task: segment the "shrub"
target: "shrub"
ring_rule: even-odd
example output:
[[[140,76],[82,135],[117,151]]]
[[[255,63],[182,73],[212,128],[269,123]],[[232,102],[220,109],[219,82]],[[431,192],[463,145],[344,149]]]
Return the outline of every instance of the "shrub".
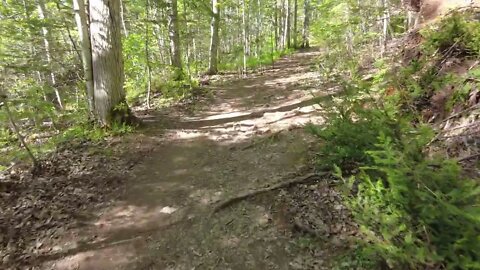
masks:
[[[393,269],[480,269],[480,210],[477,206],[480,202],[480,187],[476,181],[462,176],[460,167],[454,161],[426,158],[418,152],[415,159],[409,149],[401,149],[388,137],[382,136],[376,150],[368,151],[368,155],[373,161],[373,166],[363,167],[359,175],[351,177],[349,183],[359,183],[356,196],[347,195],[347,200],[356,220],[360,225],[363,238],[359,250],[360,257],[370,261],[385,263]]]
[[[388,136],[398,142],[402,135],[401,130],[403,126],[408,126],[408,120],[405,119],[397,120],[397,111],[395,107],[389,108],[373,109],[367,107],[376,106],[372,100],[367,100],[361,97],[365,91],[357,87],[353,87],[357,97],[346,94],[341,104],[333,109],[328,115],[324,125],[320,126],[308,125],[307,129],[321,140],[322,145],[317,156],[319,169],[333,169],[336,165],[347,171],[366,165],[371,164],[373,160],[366,152],[370,150],[376,149],[376,145],[379,143],[378,139],[381,134]],[[350,92],[352,88],[345,91]]]

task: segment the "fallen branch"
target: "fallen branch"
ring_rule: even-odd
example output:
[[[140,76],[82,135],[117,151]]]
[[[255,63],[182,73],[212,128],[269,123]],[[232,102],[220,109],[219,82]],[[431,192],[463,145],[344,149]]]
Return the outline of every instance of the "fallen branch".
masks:
[[[294,185],[302,184],[313,181],[318,180],[325,176],[329,174],[328,172],[322,172],[320,173],[312,173],[305,175],[296,177],[292,179],[284,181],[281,181],[277,184],[265,188],[257,189],[259,190],[248,191],[241,194],[232,198],[226,200],[218,204],[213,210],[212,214],[219,212],[227,207],[246,199],[265,193],[284,188],[290,187]],[[283,177],[283,180],[285,180],[286,177]],[[292,176],[288,176],[289,179]]]
[[[458,159],[457,162],[462,162],[466,161],[480,157],[480,153],[476,153],[478,154],[475,154],[465,157]]]
[[[465,113],[480,108],[480,103],[477,104],[466,109],[454,114],[447,118],[441,121],[443,122],[440,123],[444,123]]]

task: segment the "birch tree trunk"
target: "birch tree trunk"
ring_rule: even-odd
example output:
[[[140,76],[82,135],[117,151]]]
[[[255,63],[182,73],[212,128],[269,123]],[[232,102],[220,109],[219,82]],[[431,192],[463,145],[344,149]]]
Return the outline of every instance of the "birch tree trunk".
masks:
[[[172,66],[173,66],[179,70],[182,70],[181,49],[179,30],[178,13],[178,5],[177,0],[167,0],[168,10],[168,27],[170,42],[171,58],[171,62]]]
[[[291,14],[290,7],[290,0],[286,0],[285,11],[285,30],[284,35],[285,35],[284,39],[286,48],[291,48],[291,21],[290,12]]]
[[[84,71],[84,75],[86,83],[86,93],[89,110],[91,116],[94,116],[94,87],[93,78],[92,59],[92,55],[90,39],[88,28],[87,21],[85,6],[84,0],[73,0],[73,8],[81,46],[81,53],[82,63]]]
[[[210,52],[209,67],[208,74],[213,75],[218,73],[218,58],[219,36],[220,14],[220,12],[217,0],[212,0],[212,8],[211,29],[211,33]]]
[[[298,26],[297,19],[298,21],[298,0],[294,0],[294,14],[293,21],[294,19],[293,37],[293,47],[296,48],[297,48],[298,42],[297,36]]]
[[[304,0],[304,21],[302,35],[302,47],[305,48],[309,48],[310,46],[309,42],[310,28],[310,0]]]
[[[279,7],[278,21],[279,23],[279,39],[280,47],[282,50],[285,49],[285,26],[284,22],[285,22],[284,18],[285,4],[285,0],[280,0]]]
[[[279,33],[278,28],[279,30],[278,23],[278,9],[277,0],[273,0],[274,6],[273,19],[274,37],[274,48],[276,52],[278,49],[278,45]]]
[[[380,6],[383,10],[383,16],[381,21],[382,23],[382,34],[380,38],[381,54],[383,57],[385,53],[387,48],[388,38],[388,29],[390,21],[389,17],[390,17],[389,7],[389,3],[388,0],[380,0]]]
[[[45,24],[42,28],[42,35],[44,44],[45,56],[46,61],[49,66],[52,62],[51,51],[52,38],[49,30]],[[59,107],[63,110],[63,105],[61,97],[59,92],[57,88],[55,88],[56,80],[55,74],[51,71],[47,80],[51,87],[54,89],[57,102]],[[39,16],[42,21],[46,22],[47,14],[44,0],[37,0],[38,10]]]
[[[90,0],[90,30],[91,38],[94,87],[95,113],[98,122],[103,126],[110,126],[116,122],[123,122],[128,121],[130,116],[128,107],[125,100],[125,94],[123,86],[124,80],[124,71],[122,53],[121,33],[120,0]]]
[[[149,0],[146,0],[145,5],[146,18],[145,29],[145,55],[146,61],[147,83],[147,90],[146,88],[147,96],[146,101],[147,105],[147,108],[150,109],[151,99],[151,88],[152,90],[151,84],[152,78],[151,74],[150,55],[149,45],[150,41],[149,42],[150,36],[149,26],[150,14],[150,6]]]
[[[242,0],[242,20],[243,40],[243,65],[243,72],[245,76],[247,73],[247,64],[248,44],[247,32],[246,17],[246,0]]]
[[[120,12],[122,28],[123,32],[126,37],[128,37],[129,33],[128,29],[126,24],[125,15],[126,10],[124,4],[124,0],[121,0],[120,8]]]

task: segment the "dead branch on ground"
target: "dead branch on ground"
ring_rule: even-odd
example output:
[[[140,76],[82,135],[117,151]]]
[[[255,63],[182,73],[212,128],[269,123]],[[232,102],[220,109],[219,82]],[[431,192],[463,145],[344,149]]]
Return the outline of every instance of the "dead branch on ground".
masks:
[[[219,212],[227,207],[246,199],[257,196],[258,195],[276,190],[285,188],[290,187],[294,185],[302,184],[310,182],[319,180],[323,177],[327,176],[330,173],[326,172],[319,173],[310,173],[306,175],[299,176],[289,180],[284,179],[286,178],[288,179],[292,177],[292,176],[283,177],[281,181],[277,184],[268,187],[250,191],[245,192],[239,195],[226,200],[220,203],[216,206],[212,212],[212,214]]]

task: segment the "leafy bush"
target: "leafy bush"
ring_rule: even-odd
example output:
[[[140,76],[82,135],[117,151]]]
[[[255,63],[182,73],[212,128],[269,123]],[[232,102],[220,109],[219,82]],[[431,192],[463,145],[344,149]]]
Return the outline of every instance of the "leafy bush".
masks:
[[[358,183],[358,193],[354,196],[349,195],[347,200],[356,220],[360,225],[363,238],[359,251],[362,258],[380,263],[386,263],[391,269],[441,269],[436,267],[451,269],[480,269],[480,210],[477,206],[480,202],[480,187],[476,181],[462,176],[460,167],[455,162],[448,160],[428,159],[417,152],[417,158],[412,158],[412,153],[405,149],[401,149],[388,137],[382,136],[376,150],[366,152],[374,162],[372,166],[364,167],[359,175],[351,177],[349,183]]]
[[[319,151],[318,156],[318,164],[321,169],[332,169],[337,165],[348,171],[366,165],[371,164],[373,160],[365,151],[376,149],[376,145],[379,143],[378,139],[381,134],[388,136],[399,142],[402,136],[402,129],[406,129],[409,125],[409,119],[398,117],[398,111],[395,106],[389,107],[387,102],[379,108],[371,97],[372,93],[368,89],[372,87],[371,85],[362,85],[360,82],[359,85],[347,85],[344,91],[345,95],[338,106],[333,106],[331,110],[327,115],[325,123],[321,126],[310,125],[306,128],[321,140],[322,146]]]
[[[455,90],[445,105],[447,109],[467,100],[470,92],[475,86],[472,79],[479,77],[475,68],[465,75],[439,75],[440,63],[451,55],[444,50],[455,48],[457,55],[469,57],[479,55],[480,25],[478,21],[469,21],[462,17],[454,16],[443,21],[438,30],[424,34],[426,40],[421,57],[408,66],[388,71],[382,70],[375,76],[371,84],[360,84],[354,80],[348,84],[355,94],[349,94],[343,97],[343,103],[327,118],[323,127],[310,126],[309,129],[322,140],[317,162],[322,169],[336,167],[339,177],[344,180],[345,200],[360,228],[357,248],[348,255],[350,259],[341,261],[339,268],[384,269],[480,269],[480,189],[479,180],[466,177],[458,163],[452,160],[431,157],[424,150],[433,137],[432,129],[422,124],[418,112],[425,107],[431,107],[430,98],[437,91],[443,91],[447,85],[455,85]],[[441,59],[431,58],[434,52],[441,52]],[[343,177],[341,171],[351,177]]]
[[[394,135],[390,127],[393,123],[389,117],[378,111],[365,110],[361,109],[354,111],[350,109],[348,110],[342,110],[337,114],[333,114],[328,120],[325,127],[321,127],[311,125],[307,128],[314,134],[323,140],[324,144],[319,153],[319,166],[323,169],[327,168],[332,169],[335,164],[347,170],[353,169],[361,165],[369,164],[373,161],[370,156],[366,154],[367,150],[375,149],[375,146],[378,142],[378,137],[382,132],[390,135]]]
[[[352,258],[344,267],[351,269],[353,265],[366,269],[375,269],[383,265],[393,269],[422,269],[440,267],[451,269],[480,269],[480,210],[477,206],[480,202],[480,187],[476,180],[464,177],[458,164],[450,160],[428,158],[423,150],[434,134],[431,129],[421,125],[413,126],[408,119],[399,116],[382,108],[373,108],[367,109],[357,105],[341,110],[327,119],[325,128],[310,126],[310,130],[322,139],[319,157],[319,166],[323,169],[338,165],[350,174],[356,167],[361,171],[347,179],[340,175],[345,181],[345,199],[362,231],[358,249],[351,254]]]

